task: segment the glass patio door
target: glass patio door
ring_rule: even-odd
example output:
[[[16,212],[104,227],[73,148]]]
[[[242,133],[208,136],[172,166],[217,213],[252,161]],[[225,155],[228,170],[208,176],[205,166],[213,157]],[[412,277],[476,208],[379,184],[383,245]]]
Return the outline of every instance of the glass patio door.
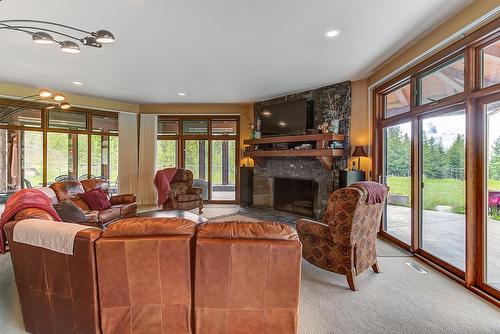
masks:
[[[183,140],[183,149],[184,155],[183,159],[184,163],[184,168],[193,172],[193,185],[202,189],[202,197],[205,201],[209,199],[209,170],[208,172],[209,162],[208,160],[209,154],[208,140],[200,139],[202,140]]]
[[[484,254],[485,258],[483,262],[485,264],[484,273],[484,283],[496,290],[497,294],[500,289],[500,99],[484,105],[484,110],[486,117],[485,156],[485,161],[486,176],[485,185],[485,208],[486,214],[483,223],[484,239],[485,243],[484,248]]]
[[[383,157],[383,183],[390,188],[387,200],[383,225],[384,231],[393,237],[401,241],[407,245],[411,244],[412,209],[411,206],[411,184],[412,180],[411,171],[411,122],[408,122],[384,128],[383,133],[384,156]]]
[[[466,119],[464,110],[460,110],[423,118],[420,122],[420,141],[421,173],[420,177],[421,181],[420,228],[420,249],[437,259],[461,271],[465,271],[465,226],[466,222],[465,209],[465,149]]]

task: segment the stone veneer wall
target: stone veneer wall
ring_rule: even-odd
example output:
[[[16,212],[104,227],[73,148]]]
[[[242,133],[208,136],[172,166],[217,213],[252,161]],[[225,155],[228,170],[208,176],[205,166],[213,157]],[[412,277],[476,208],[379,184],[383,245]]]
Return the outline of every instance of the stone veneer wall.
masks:
[[[273,206],[273,177],[313,180],[318,183],[318,200],[314,211],[316,218],[320,218],[324,213],[329,195],[338,187],[338,173],[340,169],[347,168],[350,151],[351,90],[351,81],[344,82],[277,98],[256,103],[254,107],[254,115],[256,120],[265,107],[271,105],[289,101],[304,99],[314,100],[315,108],[315,128],[324,122],[337,118],[340,122],[340,133],[345,135],[344,148],[344,157],[336,158],[332,171],[325,169],[316,158],[305,158],[277,157],[266,159],[265,166],[256,166],[254,170],[254,205],[265,206]]]

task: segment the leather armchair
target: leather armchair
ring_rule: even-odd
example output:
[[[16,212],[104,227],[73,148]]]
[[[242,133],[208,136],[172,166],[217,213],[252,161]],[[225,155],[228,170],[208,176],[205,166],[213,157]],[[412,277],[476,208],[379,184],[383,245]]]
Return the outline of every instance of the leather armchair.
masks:
[[[88,179],[90,180],[57,182],[50,185],[50,187],[56,194],[58,201],[70,200],[76,205],[83,210],[91,210],[87,204],[80,196],[81,194],[100,188],[109,196],[109,185],[107,181],[100,179]],[[105,210],[100,211],[98,218],[101,226],[106,226],[112,222],[122,218],[133,217],[136,215],[137,211],[136,194],[122,194],[109,197],[112,206]]]
[[[367,204],[368,191],[362,187],[349,187],[340,189],[331,194],[322,223],[301,218],[297,223],[297,228],[300,239],[303,245],[303,258],[312,264],[329,271],[345,275],[351,290],[356,291],[356,277],[370,267],[377,273],[379,272],[376,251],[376,245],[377,233],[379,229],[384,208],[384,203]]]
[[[170,188],[167,201],[163,205],[163,210],[174,210],[178,209],[185,210],[191,210],[197,208],[199,209],[199,214],[203,214],[203,200],[201,196],[202,192],[202,188],[193,187],[193,175],[192,171],[179,168],[177,171],[170,184]]]
[[[195,308],[196,333],[297,333],[301,259],[301,244],[295,231],[290,225],[269,222],[253,223],[232,221],[220,223],[206,223],[198,226],[196,243]]]

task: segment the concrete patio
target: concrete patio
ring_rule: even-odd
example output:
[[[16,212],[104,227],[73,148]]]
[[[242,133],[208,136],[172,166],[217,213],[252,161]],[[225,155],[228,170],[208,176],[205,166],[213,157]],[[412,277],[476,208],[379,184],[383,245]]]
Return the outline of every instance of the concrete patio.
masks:
[[[422,249],[464,271],[465,263],[465,215],[452,213],[424,210],[423,215],[423,232]],[[487,283],[490,285],[500,289],[500,222],[488,218],[487,229]],[[410,218],[412,209],[402,206],[388,205],[387,210],[388,223],[386,232],[409,244],[411,233]]]

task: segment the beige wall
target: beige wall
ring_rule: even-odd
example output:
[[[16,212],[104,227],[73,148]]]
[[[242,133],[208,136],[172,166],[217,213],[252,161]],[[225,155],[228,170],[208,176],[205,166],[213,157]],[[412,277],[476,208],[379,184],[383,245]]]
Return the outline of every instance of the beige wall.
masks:
[[[366,153],[369,154],[371,139],[371,118],[369,117],[368,106],[368,80],[360,80],[351,82],[352,94],[352,103],[351,126],[351,153],[355,146],[359,145],[364,146]],[[367,178],[369,175],[369,171],[371,171],[371,158],[361,158],[361,170],[367,171]],[[351,159],[349,166],[352,167],[352,161]],[[357,157],[356,159],[355,158],[357,164]]]
[[[465,27],[494,9],[500,5],[500,0],[477,0],[443,23],[435,29],[410,45],[407,46],[401,45],[402,50],[388,60],[373,73],[368,79],[369,86],[375,83],[411,61]],[[473,30],[476,30],[480,27],[477,27]]]
[[[250,138],[249,124],[253,121],[253,104],[153,104],[149,105],[140,105],[140,114],[179,115],[240,115],[240,164],[247,163],[242,157],[242,150],[244,149],[243,140]]]
[[[69,103],[78,106],[96,109],[118,111],[139,113],[139,105],[112,100],[92,97],[82,95],[70,94],[63,91],[62,92],[66,97]],[[20,97],[32,95],[41,87],[34,87],[0,82],[0,95],[7,97]]]

